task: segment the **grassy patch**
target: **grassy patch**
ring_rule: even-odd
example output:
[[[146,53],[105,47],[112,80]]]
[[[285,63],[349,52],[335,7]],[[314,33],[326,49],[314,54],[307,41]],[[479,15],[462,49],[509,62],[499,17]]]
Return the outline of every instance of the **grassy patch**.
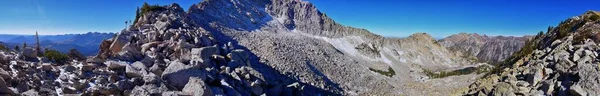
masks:
[[[488,72],[491,69],[488,66],[484,65],[476,67],[469,67],[461,69],[455,70],[448,72],[443,71],[439,72],[434,72],[430,70],[424,69],[423,70],[426,75],[432,78],[442,78],[452,76],[460,75],[464,75],[468,74],[475,73],[479,74]]]
[[[390,66],[387,71],[379,70],[371,68],[368,69],[374,72],[376,72],[382,75],[384,75],[390,77],[394,76],[395,74],[395,72]]]

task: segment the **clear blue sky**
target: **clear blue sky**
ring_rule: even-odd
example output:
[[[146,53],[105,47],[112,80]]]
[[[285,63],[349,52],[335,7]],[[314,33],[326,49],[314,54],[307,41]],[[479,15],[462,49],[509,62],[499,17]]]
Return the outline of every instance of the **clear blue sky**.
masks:
[[[375,33],[386,36],[404,37],[417,32],[426,32],[437,38],[461,32],[476,33],[492,35],[503,35],[518,36],[536,33],[540,31],[545,31],[548,26],[556,26],[560,21],[573,16],[579,15],[588,10],[600,10],[600,1],[588,1],[566,0],[561,1],[543,0],[500,0],[496,1],[486,0],[307,0],[313,3],[323,12],[338,22],[345,25],[367,29]],[[133,19],[137,7],[143,4],[144,0],[63,0],[59,2],[50,0],[7,0],[0,3],[0,30],[0,34],[33,34],[36,30],[43,34],[57,34],[95,32],[117,32],[125,27],[124,21]],[[169,4],[176,1],[186,10],[193,4],[200,2],[200,0],[146,0],[151,4]]]

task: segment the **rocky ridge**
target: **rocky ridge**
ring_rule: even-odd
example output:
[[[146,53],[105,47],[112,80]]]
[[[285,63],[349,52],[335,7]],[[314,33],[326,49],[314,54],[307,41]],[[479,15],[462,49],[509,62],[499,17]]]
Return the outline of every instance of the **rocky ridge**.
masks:
[[[564,96],[568,95],[581,96],[591,96],[600,95],[597,90],[600,90],[600,67],[598,59],[599,46],[596,42],[598,41],[594,34],[598,34],[599,27],[598,18],[600,14],[594,11],[589,11],[581,15],[568,19],[555,28],[550,28],[548,33],[539,35],[529,43],[534,45],[529,48],[525,47],[518,53],[524,53],[514,55],[516,61],[503,65],[498,70],[470,85],[470,90],[465,92],[466,95],[502,95],[506,96],[527,95],[553,95]],[[528,53],[530,49],[534,50]]]
[[[531,36],[518,37],[506,36],[493,36],[481,35],[474,33],[459,33],[445,38],[438,41],[441,45],[451,50],[455,51],[460,52],[459,54],[464,57],[471,58],[480,62],[485,62],[494,64],[502,62],[509,57],[515,52],[520,50],[524,45],[526,41],[532,38]]]
[[[74,59],[66,64],[44,63],[31,48],[27,48],[21,53],[11,53],[13,59],[6,59],[7,63],[0,63],[14,67],[4,67],[8,74],[28,74],[27,76],[13,75],[12,78],[19,76],[26,79],[11,80],[10,82],[32,81],[27,83],[9,84],[0,87],[7,88],[10,94],[39,95],[223,95],[239,96],[260,95],[408,95],[446,95],[459,91],[475,80],[481,74],[471,74],[441,78],[429,78],[423,70],[443,71],[467,67],[475,64],[457,56],[451,51],[436,43],[435,39],[424,33],[414,34],[407,38],[385,38],[362,29],[354,28],[338,24],[319,11],[309,2],[297,0],[204,0],[185,11],[177,4],[162,6],[144,5],[137,16],[135,24],[123,30],[114,37],[101,43],[99,54],[82,62],[78,52],[69,53]],[[387,76],[372,70],[382,70],[395,73],[395,75]],[[13,57],[24,57],[28,59],[37,59],[41,62],[27,60]],[[21,87],[32,90],[20,90]]]

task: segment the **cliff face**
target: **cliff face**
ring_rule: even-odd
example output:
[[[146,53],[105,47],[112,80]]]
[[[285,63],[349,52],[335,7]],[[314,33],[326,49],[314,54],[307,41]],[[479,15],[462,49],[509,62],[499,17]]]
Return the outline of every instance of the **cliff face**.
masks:
[[[524,46],[525,42],[533,37],[530,36],[519,37],[505,36],[485,36],[487,35],[482,36],[478,34],[459,33],[459,34],[452,35],[443,39],[439,40],[439,43],[443,46],[448,48],[448,49],[462,53],[462,57],[474,58],[478,60],[478,62],[485,62],[494,64],[502,62],[509,57],[515,52],[519,50]]]

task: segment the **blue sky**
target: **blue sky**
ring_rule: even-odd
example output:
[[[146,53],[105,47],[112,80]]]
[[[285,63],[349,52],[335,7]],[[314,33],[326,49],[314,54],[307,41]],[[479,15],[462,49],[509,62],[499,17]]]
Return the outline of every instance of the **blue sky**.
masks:
[[[426,32],[437,38],[443,37],[461,32],[476,33],[492,35],[501,35],[518,36],[536,33],[540,31],[545,31],[548,26],[556,26],[560,21],[573,16],[579,15],[588,10],[600,10],[600,1],[586,1],[568,0],[558,1],[546,0],[542,1],[536,0],[501,0],[497,1],[487,0],[307,0],[317,6],[317,8],[338,22],[345,25],[367,29],[375,33],[386,36],[404,37],[417,32]],[[137,7],[143,4],[144,0],[63,0],[59,2],[51,0],[7,0],[0,3],[0,30],[0,34],[33,34],[36,30],[43,34],[55,34],[96,32],[117,32],[125,27],[124,21],[133,19]],[[151,4],[169,4],[174,2],[178,3],[186,10],[193,4],[198,3],[200,0],[146,0]]]

